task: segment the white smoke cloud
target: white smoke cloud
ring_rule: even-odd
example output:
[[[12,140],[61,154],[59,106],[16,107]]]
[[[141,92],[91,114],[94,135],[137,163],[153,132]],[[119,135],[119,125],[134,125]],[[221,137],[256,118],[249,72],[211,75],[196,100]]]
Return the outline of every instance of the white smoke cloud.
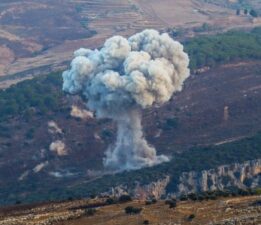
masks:
[[[79,118],[85,120],[87,120],[93,118],[94,116],[92,112],[82,109],[75,105],[73,105],[71,110],[70,114],[72,117]]]
[[[72,94],[84,94],[88,100],[87,105],[91,111],[95,111],[98,118],[110,118],[117,122],[118,130],[116,145],[108,150],[104,159],[104,164],[107,168],[115,170],[136,169],[147,166],[152,166],[159,163],[169,161],[168,157],[163,155],[157,156],[155,148],[148,144],[143,135],[141,121],[141,110],[154,106],[158,107],[168,101],[174,93],[182,90],[183,83],[189,76],[190,72],[188,68],[189,62],[188,56],[183,50],[183,46],[178,42],[170,38],[167,33],[161,34],[154,30],[146,30],[127,39],[120,36],[115,36],[107,40],[104,45],[100,50],[80,49],[75,52],[75,57],[71,64],[71,69],[63,73],[63,90]]]
[[[55,140],[57,141],[52,142],[49,147],[50,151],[56,152],[55,153],[59,156],[63,156],[68,155],[68,152],[67,152],[65,143],[60,140]]]
[[[58,124],[53,121],[49,121],[48,124],[48,129],[49,133],[54,134],[62,134],[63,133],[61,128],[57,125]]]

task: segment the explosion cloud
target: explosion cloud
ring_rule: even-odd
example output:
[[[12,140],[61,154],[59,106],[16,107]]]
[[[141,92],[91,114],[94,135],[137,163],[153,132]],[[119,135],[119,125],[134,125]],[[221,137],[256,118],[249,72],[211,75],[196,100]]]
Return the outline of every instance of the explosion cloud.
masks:
[[[107,40],[104,45],[100,50],[93,50],[81,48],[74,53],[75,57],[71,63],[71,69],[63,73],[63,90],[72,94],[84,94],[88,100],[86,105],[91,111],[95,111],[98,118],[112,118],[117,124],[118,132],[115,146],[107,150],[104,160],[105,167],[112,170],[138,169],[146,166],[150,166],[168,161],[169,157],[162,155],[157,156],[155,148],[148,144],[143,135],[141,121],[141,110],[151,107],[158,107],[169,101],[173,93],[177,92],[182,90],[183,83],[190,73],[188,68],[189,62],[188,56],[183,50],[183,46],[178,42],[171,39],[167,33],[161,34],[154,30],[144,30],[143,32],[135,34],[128,39],[120,36],[115,36]]]

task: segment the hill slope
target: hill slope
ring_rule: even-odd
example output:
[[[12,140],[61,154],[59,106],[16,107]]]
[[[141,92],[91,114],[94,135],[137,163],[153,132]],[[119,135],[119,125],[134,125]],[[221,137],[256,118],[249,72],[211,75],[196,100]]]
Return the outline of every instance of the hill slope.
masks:
[[[14,207],[10,208],[2,208],[0,211],[0,224],[10,225],[13,224],[25,225],[29,224],[36,225],[46,224],[51,225],[80,225],[84,224],[101,225],[119,225],[126,224],[131,225],[154,224],[162,225],[169,224],[197,224],[204,225],[211,224],[216,225],[235,224],[239,223],[243,225],[256,224],[261,224],[261,215],[260,196],[224,198],[215,200],[196,202],[189,201],[183,202],[178,202],[177,207],[171,208],[162,201],[147,206],[144,201],[134,201],[126,203],[99,207],[97,210],[88,210],[88,205],[100,200],[82,200],[58,203],[52,203],[39,205]],[[128,215],[123,211],[127,206],[131,206],[142,209],[141,214]]]

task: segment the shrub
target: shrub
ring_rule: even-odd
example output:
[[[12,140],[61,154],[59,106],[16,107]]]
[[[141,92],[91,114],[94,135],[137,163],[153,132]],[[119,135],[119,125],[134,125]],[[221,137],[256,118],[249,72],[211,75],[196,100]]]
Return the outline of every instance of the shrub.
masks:
[[[146,200],[145,203],[145,205],[151,205],[152,203],[152,201],[150,200]]]
[[[254,193],[257,195],[261,195],[261,188],[258,188],[254,190]]]
[[[89,209],[85,209],[85,213],[84,214],[88,216],[92,216],[96,213],[96,209],[90,208]]]
[[[35,130],[34,128],[30,128],[26,133],[25,135],[27,139],[33,139],[34,138]]]
[[[166,202],[164,203],[169,205],[169,208],[175,208],[177,204],[177,203],[176,199],[169,199],[165,201]]]
[[[147,205],[156,204],[157,202],[158,201],[154,198],[150,200],[148,200],[144,203]]]
[[[18,205],[20,205],[22,202],[20,200],[16,200],[15,204]]]
[[[187,219],[188,221],[192,221],[195,217],[195,214],[190,214],[192,215],[189,215]]]
[[[153,204],[157,203],[157,201],[154,197],[151,201]]]
[[[190,193],[189,195],[188,193],[188,198],[193,201],[196,201],[197,199],[197,195],[194,193]]]
[[[253,17],[258,17],[258,15],[256,11],[252,9],[253,10],[250,10],[249,14]]]
[[[138,208],[131,206],[127,206],[125,209],[125,213],[128,214],[132,215],[133,214],[139,214],[142,210],[142,208]]]
[[[187,201],[188,200],[188,196],[186,195],[181,195],[179,199],[181,200],[179,201]]]
[[[118,201],[120,202],[118,203],[123,203],[127,202],[132,201],[131,197],[128,195],[122,195],[120,196]]]
[[[111,204],[115,204],[116,202],[116,200],[112,198],[108,198],[107,200],[106,198],[106,204],[111,205]]]

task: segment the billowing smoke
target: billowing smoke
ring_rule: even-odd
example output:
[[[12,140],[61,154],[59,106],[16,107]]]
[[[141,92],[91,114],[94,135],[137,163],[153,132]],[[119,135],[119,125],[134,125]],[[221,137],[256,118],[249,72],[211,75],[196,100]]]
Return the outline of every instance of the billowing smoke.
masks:
[[[148,144],[143,135],[141,121],[141,110],[151,107],[158,107],[169,101],[174,92],[181,91],[184,80],[189,77],[189,59],[187,54],[183,50],[183,46],[178,42],[170,38],[168,34],[161,34],[154,30],[144,30],[143,32],[135,34],[128,39],[120,36],[115,36],[107,40],[104,45],[100,50],[93,50],[81,48],[75,52],[75,57],[71,63],[71,69],[63,73],[63,90],[72,94],[83,94],[88,99],[87,106],[91,111],[95,111],[98,118],[111,118],[117,123],[118,131],[116,144],[107,150],[104,160],[104,165],[109,169],[115,170],[136,169],[157,164],[168,161],[168,157],[163,155],[157,156],[155,148]]]
[[[57,141],[52,142],[49,147],[49,150],[54,152],[59,156],[64,156],[68,155],[68,153],[64,142],[60,140],[55,140]]]

